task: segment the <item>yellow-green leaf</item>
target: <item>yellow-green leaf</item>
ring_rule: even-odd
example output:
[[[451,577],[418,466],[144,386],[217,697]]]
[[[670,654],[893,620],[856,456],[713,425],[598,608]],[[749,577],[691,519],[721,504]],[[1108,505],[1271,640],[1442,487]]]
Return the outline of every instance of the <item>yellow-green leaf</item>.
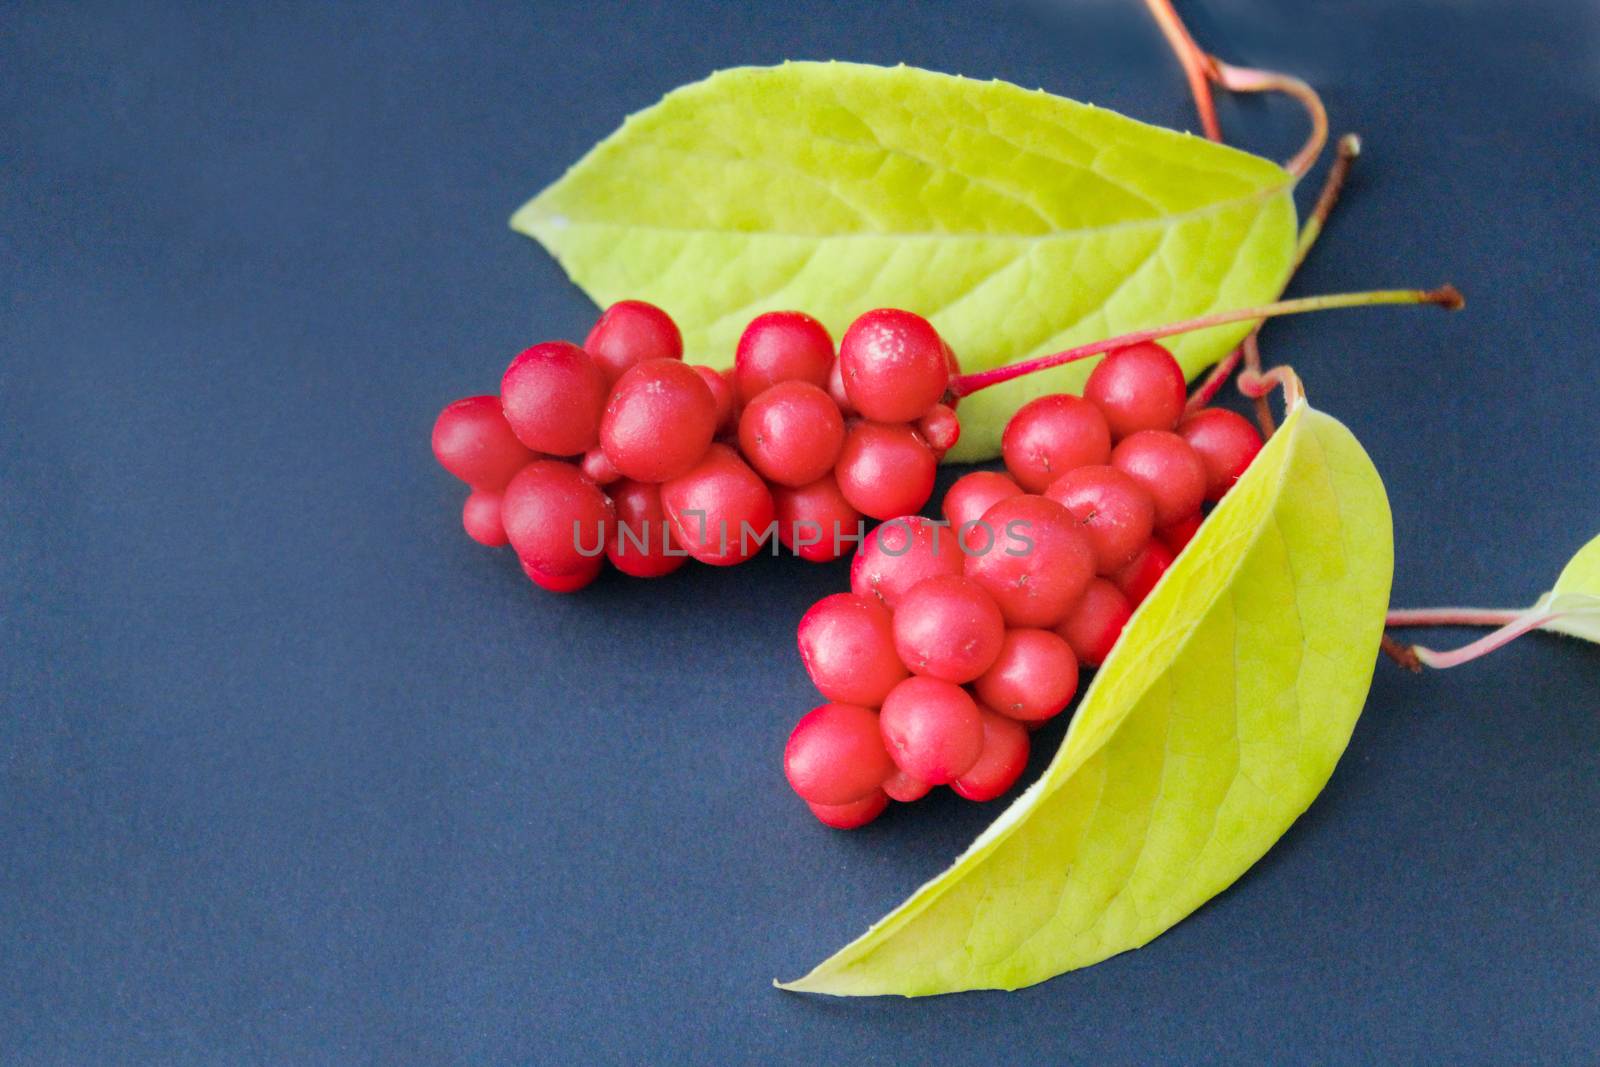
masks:
[[[1600,535],[1583,546],[1564,569],[1551,591],[1541,598],[1531,611],[1554,616],[1541,624],[1541,628],[1600,643]]]
[[[981,369],[1148,326],[1274,299],[1291,271],[1295,233],[1291,175],[1266,159],[1045,93],[909,68],[808,62],[726,70],[684,87],[636,115],[513,216],[513,227],[540,240],[599,304],[634,296],[664,306],[681,324],[689,359],[726,367],[745,323],[763,310],[808,310],[838,335],[857,314],[877,306],[902,306],[930,317],[969,369]],[[993,456],[1008,415],[1034,395],[1079,390],[1091,364],[1081,362],[987,391],[962,403],[963,436],[953,460]],[[1245,335],[1249,323],[1174,338],[1173,349],[1190,376],[1217,360]]]
[[[1361,446],[1342,424],[1301,402],[1138,612],[1089,689],[1050,768],[954,864],[854,942],[784,989],[844,995],[925,995],[972,989],[1022,987],[1145,944],[1233,882],[1273,844],[1322,789],[1345,747],[1369,689],[1390,589],[1393,555],[1390,511],[1381,481]]]

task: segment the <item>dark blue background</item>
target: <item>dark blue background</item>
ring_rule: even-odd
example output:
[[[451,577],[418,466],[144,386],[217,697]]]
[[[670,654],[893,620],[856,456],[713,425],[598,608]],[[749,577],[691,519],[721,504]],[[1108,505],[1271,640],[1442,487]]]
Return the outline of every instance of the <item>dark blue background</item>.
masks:
[[[169,1062],[1000,1061],[1591,1059],[1600,1034],[1600,649],[1542,636],[1453,673],[1411,678],[1384,662],[1350,749],[1325,795],[1256,870],[1149,948],[1017,994],[838,1003],[774,992],[943,867],[999,809],[938,800],[900,809],[858,835],[823,831],[788,793],[778,766],[786,731],[813,698],[790,642],[803,607],[845,584],[845,569],[771,560],[644,585],[610,577],[581,597],[536,596],[508,556],[469,544],[456,523],[461,490],[431,463],[427,431],[444,401],[492,389],[508,356],[535,339],[582,336],[594,310],[506,216],[633,111],[718,67],[795,57],[895,61],[1042,86],[1164,124],[1193,125],[1181,77],[1152,24],[1131,2],[1050,6],[859,4],[219,5],[9,5],[0,29],[0,952],[0,1056],[8,1063]],[[1336,124],[1367,138],[1350,192],[1295,291],[1456,281],[1470,297],[1465,314],[1372,310],[1272,324],[1266,351],[1299,367],[1316,402],[1352,425],[1387,478],[1397,519],[1397,604],[1527,603],[1600,525],[1594,284],[1600,267],[1600,13],[1590,4],[1214,3],[1184,5],[1200,38],[1225,58],[1298,72],[1323,89]],[[1230,137],[1279,156],[1299,143],[1300,116],[1284,101],[1223,101]]]

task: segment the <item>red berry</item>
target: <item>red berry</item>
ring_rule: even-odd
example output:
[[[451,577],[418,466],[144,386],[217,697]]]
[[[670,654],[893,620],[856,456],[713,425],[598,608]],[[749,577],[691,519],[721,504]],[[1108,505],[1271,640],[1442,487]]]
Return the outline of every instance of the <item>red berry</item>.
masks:
[[[637,481],[661,482],[682,475],[701,460],[714,437],[717,421],[716,403],[706,383],[694,369],[677,360],[657,359],[641,362],[626,371],[611,390],[600,427],[600,441],[607,455],[622,475]]]
[[[1023,490],[1006,474],[994,471],[974,471],[956,480],[945,494],[942,505],[943,514],[953,530],[958,531],[969,523],[976,523],[990,507],[1002,500],[1022,494]]]
[[[472,540],[489,547],[499,547],[507,544],[508,540],[501,518],[502,493],[479,489],[469,494],[463,508],[462,520],[465,531]]]
[[[1031,492],[1041,492],[1060,475],[1080,466],[1106,464],[1111,450],[1111,436],[1104,417],[1094,405],[1079,397],[1065,394],[1054,394],[1037,398],[1020,408],[1007,424],[1002,437],[1002,454],[1008,471],[1021,487]]]
[[[824,598],[809,609],[798,626],[798,644],[803,664],[816,687],[830,701],[876,707],[881,704],[891,689],[910,674],[895,651],[894,625],[890,612],[876,598],[841,592]]]
[[[962,575],[963,555],[952,531],[932,519],[913,515],[889,520],[870,532],[857,550],[851,566],[851,590],[857,594],[876,597],[893,611],[908,591],[923,580],[940,575]]]
[[[585,452],[579,464],[580,471],[598,485],[605,486],[617,481],[622,476],[602,447],[597,446]]]
[[[965,577],[941,576],[921,581],[902,597],[893,614],[894,645],[901,661],[916,674],[957,683],[971,682],[988,669],[998,655],[1005,638],[1005,624],[999,608],[981,586]]]
[[[1000,501],[985,513],[980,525],[963,540],[970,554],[964,560],[964,574],[981,584],[994,598],[1010,627],[1051,627],[1061,620],[1076,602],[1094,574],[1094,556],[1088,540],[1065,509],[1056,502],[1040,496],[1024,495]],[[981,540],[992,535],[992,543]]]
[[[682,360],[683,351],[681,333],[669,315],[658,307],[642,301],[626,300],[611,305],[600,317],[586,338],[583,347],[606,373],[609,382],[614,382],[633,366],[644,361],[656,359]]]
[[[786,745],[783,768],[793,790],[808,802],[827,805],[847,804],[879,792],[881,783],[895,771],[881,735],[878,714],[866,707],[831,702],[814,709],[799,720]]]
[[[661,485],[661,497],[676,541],[696,559],[710,565],[727,566],[743,562],[760,551],[773,523],[775,514],[772,497],[765,483],[729,446],[713,444],[699,463],[688,472]]]
[[[1116,585],[1104,578],[1096,578],[1088,587],[1079,602],[1055,631],[1067,641],[1079,662],[1089,667],[1098,667],[1110,653],[1135,607]]]
[[[985,710],[982,714],[983,745],[980,757],[970,769],[951,783],[954,791],[966,799],[979,802],[996,799],[1008,791],[1021,776],[1027,765],[1030,749],[1028,731],[1020,722]]]
[[[1220,500],[1250,465],[1263,446],[1263,441],[1255,426],[1242,416],[1226,409],[1205,408],[1184,419],[1177,430],[1201,458],[1207,474],[1206,500],[1214,502]]]
[[[437,460],[449,473],[476,489],[500,491],[522,467],[538,457],[521,443],[513,432],[502,411],[500,399],[495,396],[474,396],[455,401],[444,408],[436,419],[432,433],[432,449]]]
[[[501,381],[501,398],[504,415],[519,440],[530,449],[553,456],[579,456],[598,442],[600,420],[609,385],[605,372],[586,352],[565,341],[554,341],[531,346],[512,360]]]
[[[1174,556],[1170,549],[1159,540],[1151,540],[1132,561],[1111,578],[1135,608],[1147,597],[1173,562]]]
[[[862,539],[863,517],[844,497],[831,473],[807,485],[794,488],[779,485],[771,487],[780,542],[797,556],[810,562],[821,563],[838,559]]]
[[[961,428],[959,418],[953,409],[943,404],[937,404],[926,414],[916,421],[916,429],[936,455],[941,457],[959,442]]]
[[[1094,551],[1097,574],[1110,574],[1130,561],[1150,538],[1154,525],[1154,503],[1149,493],[1140,482],[1118,468],[1106,465],[1094,465],[1071,470],[1051,484],[1045,495],[1065,507],[1087,536]]]
[[[1175,555],[1180,554],[1199,530],[1204,519],[1200,512],[1195,512],[1186,518],[1157,530],[1156,535]]]
[[[844,387],[841,366],[836,358],[831,364],[826,388],[830,396],[835,402],[844,416],[848,418],[857,414]]]
[[[923,318],[908,311],[885,308],[866,312],[851,324],[840,343],[839,357],[845,389],[855,410],[868,419],[889,423],[914,421],[929,411],[946,393],[951,371],[944,343],[932,325]]]
[[[937,462],[928,447],[908,425],[859,421],[849,429],[837,460],[835,476],[847,500],[866,515],[883,520],[915,513],[926,503],[934,487]]]
[[[1022,722],[1042,723],[1063,711],[1077,691],[1079,676],[1077,660],[1066,639],[1051,631],[1038,629],[1016,629],[1007,632],[996,660],[986,672],[976,680],[975,689],[979,700],[990,709]]]
[[[1119,440],[1142,430],[1173,430],[1182,414],[1187,400],[1187,384],[1181,367],[1164,347],[1153,342],[1144,342],[1115,350],[1107,354],[1091,373],[1082,394],[1102,410],[1114,436]]]
[[[682,567],[688,558],[672,539],[658,484],[622,480],[609,487],[608,492],[614,504],[615,516],[606,545],[607,558],[621,572],[636,578],[656,578],[672,573]]]
[[[803,381],[825,389],[834,356],[833,341],[825,327],[812,317],[797,311],[777,311],[759,315],[749,323],[741,336],[736,350],[734,376],[740,401],[747,404],[772,385],[786,381]]]
[[[1166,431],[1143,430],[1137,432],[1121,441],[1112,453],[1112,465],[1130,475],[1144,487],[1154,502],[1156,528],[1180,521],[1200,509],[1205,496],[1206,474],[1204,465],[1192,448],[1177,434]]]
[[[837,805],[825,805],[807,802],[808,808],[819,821],[833,829],[850,830],[859,828],[875,820],[888,806],[888,797],[882,789],[864,798],[847,804]]]
[[[547,574],[530,565],[526,560],[520,561],[525,575],[544,591],[560,594],[569,594],[576,593],[594,582],[602,570],[603,560],[599,558],[587,561],[585,569],[566,574],[556,575]]]
[[[831,472],[845,440],[844,417],[824,390],[809,382],[787,381],[772,385],[748,403],[739,420],[739,441],[742,454],[764,477],[784,485],[797,486],[813,482]]]
[[[914,802],[931,792],[932,786],[913,777],[898,769],[882,785],[883,791],[893,800],[904,803]]]
[[[738,420],[736,416],[735,390],[728,374],[703,365],[696,365],[692,367],[706,384],[713,397],[717,419],[716,434],[721,436],[733,433],[737,429]]]
[[[523,561],[549,578],[559,578],[597,569],[602,560],[606,528],[614,513],[610,502],[600,490],[573,465],[552,460],[540,460],[526,466],[505,488],[502,503],[502,520],[511,545]]]
[[[968,771],[977,761],[983,749],[984,732],[981,714],[971,697],[956,684],[916,675],[898,684],[885,700],[879,719],[884,742],[896,766],[913,778],[931,785],[947,784]]]

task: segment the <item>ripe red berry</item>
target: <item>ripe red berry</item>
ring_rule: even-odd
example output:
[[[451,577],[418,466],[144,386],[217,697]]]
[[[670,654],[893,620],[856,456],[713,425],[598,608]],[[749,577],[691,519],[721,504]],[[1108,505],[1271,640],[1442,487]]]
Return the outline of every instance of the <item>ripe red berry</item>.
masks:
[[[938,457],[942,457],[946,453],[959,441],[961,429],[959,419],[954,409],[943,404],[937,404],[926,414],[917,420],[915,428]]]
[[[1186,518],[1201,508],[1206,490],[1206,472],[1202,460],[1181,437],[1168,431],[1141,430],[1122,440],[1113,451],[1111,463],[1143,485],[1154,502],[1156,527],[1163,527]]]
[[[893,800],[904,803],[914,802],[931,792],[932,786],[913,777],[898,769],[882,785],[883,791]]]
[[[1089,586],[1078,603],[1055,631],[1068,642],[1080,664],[1097,668],[1110,653],[1135,607],[1113,582],[1097,577]]]
[[[796,793],[809,802],[826,805],[844,805],[872,795],[895,770],[881,736],[878,714],[865,707],[831,702],[814,709],[799,720],[787,742],[784,758],[785,775]]]
[[[524,573],[533,583],[545,591],[560,594],[569,594],[576,593],[594,582],[603,568],[603,560],[599,558],[587,561],[584,569],[567,574],[555,575],[547,574],[530,565],[525,559],[520,561]]]
[[[908,425],[871,422],[858,422],[849,428],[836,462],[835,476],[847,500],[866,515],[883,520],[915,513],[926,503],[934,487],[937,462],[928,447]]]
[[[1174,555],[1162,541],[1152,539],[1132,561],[1111,578],[1135,608],[1147,597],[1174,561]]]
[[[844,387],[840,362],[836,359],[831,364],[826,388],[830,396],[838,406],[842,414],[847,418],[851,417],[857,414]]]
[[[1077,691],[1079,676],[1077,660],[1067,640],[1052,631],[1037,629],[1015,629],[1007,632],[996,660],[984,674],[976,680],[975,690],[980,702],[994,711],[1025,723],[1043,723],[1063,711]]]
[[[1144,342],[1115,350],[1104,356],[1087,379],[1083,395],[1102,410],[1114,436],[1119,440],[1142,430],[1172,430],[1177,424],[1187,401],[1187,385],[1181,367],[1164,347],[1153,342]]]
[[[890,612],[876,598],[841,592],[824,598],[809,609],[798,626],[798,645],[803,665],[819,691],[830,701],[876,707],[880,705],[892,689],[910,674],[896,653],[894,627]]]
[[[598,485],[607,486],[621,478],[621,474],[602,447],[597,446],[585,452],[578,465],[583,474]]]
[[[797,556],[810,562],[823,563],[838,559],[862,540],[863,517],[845,498],[831,472],[808,485],[793,488],[780,485],[771,487],[780,542]]]
[[[639,481],[662,482],[685,473],[704,456],[717,428],[716,402],[704,380],[694,369],[677,360],[657,359],[640,362],[625,372],[611,390],[600,427],[600,440],[607,456],[623,476]]]
[[[1111,435],[1104,417],[1098,408],[1082,398],[1065,394],[1052,394],[1030,401],[1014,414],[1002,434],[1002,453],[1008,472],[1027,491],[1040,493],[1060,475],[1080,466],[1106,464],[1111,451]]]
[[[620,571],[635,578],[656,578],[672,573],[684,565],[688,558],[672,539],[658,485],[622,479],[609,487],[608,493],[613,502],[615,515],[606,544],[607,559]]]
[[[971,682],[990,667],[999,653],[1005,638],[1005,622],[998,607],[980,585],[964,577],[940,576],[921,581],[902,597],[893,614],[894,646],[900,659],[913,673],[956,683]]]
[[[879,719],[884,743],[896,766],[910,776],[931,786],[950,783],[972,768],[982,753],[984,737],[983,721],[977,705],[960,686],[936,679],[914,676],[898,684],[885,700]]]
[[[615,382],[631,367],[646,360],[661,359],[681,360],[683,353],[681,333],[669,315],[661,309],[644,301],[626,300],[611,305],[599,318],[585,340],[583,347],[604,371],[609,382]]]
[[[573,465],[552,460],[541,460],[528,465],[508,484],[503,495],[501,513],[506,533],[519,558],[552,580],[597,569],[602,561],[606,527],[614,515],[611,503],[600,490]]]
[[[1065,507],[1087,536],[1094,551],[1097,573],[1103,575],[1112,573],[1130,561],[1150,538],[1154,527],[1154,501],[1141,483],[1120,469],[1107,465],[1079,467],[1063,475],[1050,485],[1045,495]]]
[[[1205,408],[1184,419],[1177,430],[1200,457],[1205,467],[1207,477],[1206,500],[1214,502],[1220,500],[1250,465],[1263,446],[1263,441],[1255,426],[1243,417],[1229,410],[1218,408]]]
[[[844,417],[824,390],[810,382],[788,381],[770,386],[747,404],[739,420],[740,451],[756,470],[770,480],[790,487],[812,483],[832,470],[845,440]]]
[[[503,413],[518,439],[531,450],[554,456],[577,456],[598,443],[600,419],[610,384],[604,371],[586,352],[566,341],[538,343],[519,354],[509,365],[500,384]]]
[[[694,469],[661,485],[662,500],[676,541],[696,559],[710,565],[727,566],[743,562],[760,551],[773,523],[775,513],[771,493],[760,477],[729,447],[714,443]]]
[[[463,506],[462,520],[465,531],[472,540],[489,547],[499,547],[508,544],[508,539],[501,518],[502,493],[480,489],[470,493]]]
[[[983,744],[980,757],[970,769],[951,783],[952,789],[965,799],[981,802],[999,798],[1013,786],[1026,768],[1030,750],[1028,731],[1019,721],[985,710],[982,714]]]
[[[959,532],[964,525],[978,522],[989,508],[1000,501],[1020,494],[1024,491],[1006,474],[994,471],[974,471],[956,480],[946,492],[942,505],[943,514],[953,530]]]
[[[1203,522],[1203,515],[1196,511],[1186,518],[1156,531],[1156,536],[1176,555],[1182,551],[1198,532]]]
[[[1000,501],[984,514],[982,525],[963,540],[970,553],[964,560],[964,574],[981,584],[994,598],[1010,627],[1051,627],[1061,620],[1076,602],[1094,574],[1094,556],[1088,540],[1065,509],[1056,502],[1040,496],[1024,495]],[[978,539],[992,531],[993,543],[985,544]]]
[[[695,365],[692,369],[701,376],[713,396],[716,414],[716,435],[721,436],[733,433],[737,427],[735,390],[728,374],[703,365]]]
[[[807,802],[807,807],[820,822],[834,829],[851,830],[859,828],[875,820],[888,806],[888,796],[881,789],[864,798],[847,804],[837,805],[825,805]]]
[[[441,411],[434,424],[431,443],[435,458],[448,472],[474,488],[499,492],[519,470],[537,457],[517,439],[502,411],[500,399],[495,396],[473,396],[452,402]]]
[[[932,325],[926,319],[907,311],[885,308],[865,312],[852,323],[841,340],[839,354],[844,386],[854,409],[867,419],[889,423],[914,421],[929,411],[945,395],[951,373],[945,345]]]
[[[740,338],[736,352],[734,377],[740,401],[747,404],[772,385],[787,381],[802,381],[826,389],[830,367],[834,360],[834,348],[831,336],[823,325],[812,317],[797,311],[777,311],[759,315],[748,324]]]
[[[891,520],[871,531],[858,548],[851,565],[851,590],[857,594],[876,597],[893,611],[908,591],[923,580],[940,575],[962,575],[963,555],[952,531],[942,524],[924,517],[912,515]]]

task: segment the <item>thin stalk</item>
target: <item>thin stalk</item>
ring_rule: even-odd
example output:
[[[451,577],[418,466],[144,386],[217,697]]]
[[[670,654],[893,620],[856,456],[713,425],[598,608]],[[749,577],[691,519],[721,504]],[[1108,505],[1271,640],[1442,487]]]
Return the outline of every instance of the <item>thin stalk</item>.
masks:
[[[1510,622],[1478,640],[1451,651],[1441,652],[1418,645],[1411,646],[1411,650],[1423,665],[1437,669],[1444,669],[1461,665],[1493,652],[1526,633],[1565,616],[1565,612],[1526,612],[1518,615]]]
[[[1147,6],[1184,70],[1204,135],[1212,141],[1221,142],[1222,135],[1211,90],[1211,83],[1215,77],[1212,61],[1194,39],[1168,0],[1145,0]]]
[[[1298,101],[1305,110],[1311,125],[1311,131],[1301,149],[1283,165],[1295,177],[1303,177],[1315,162],[1325,145],[1328,133],[1327,113],[1320,97],[1308,83],[1289,75],[1276,72],[1233,66],[1211,56],[1212,67],[1215,73],[1213,80],[1226,89],[1237,92],[1282,92]]]
[[[1385,624],[1391,628],[1420,627],[1498,627],[1507,625],[1519,619],[1525,612],[1519,610],[1446,607],[1442,608],[1390,610]]]
[[[1237,322],[1333,309],[1382,305],[1431,304],[1455,311],[1464,305],[1464,299],[1456,288],[1448,284],[1431,290],[1399,289],[1312,296],[1280,301],[1255,307],[1219,312],[1162,326],[1136,331],[1021,362],[952,378],[950,392],[957,398],[1033,373],[1091,357],[1115,348]]]

